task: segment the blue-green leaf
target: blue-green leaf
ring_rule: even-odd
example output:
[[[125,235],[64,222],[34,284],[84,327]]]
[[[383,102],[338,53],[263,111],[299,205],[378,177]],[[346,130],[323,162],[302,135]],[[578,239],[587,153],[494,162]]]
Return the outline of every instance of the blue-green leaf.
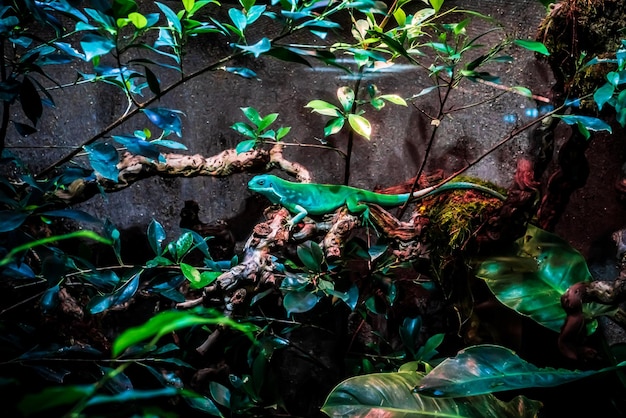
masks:
[[[62,209],[56,210],[43,212],[40,214],[44,216],[57,217],[61,217],[75,220],[83,222],[93,223],[97,224],[101,223],[101,221],[87,212],[81,210],[71,209]]]
[[[612,127],[602,120],[594,117],[578,115],[553,115],[559,118],[569,125],[580,124],[588,130],[593,131],[607,131],[612,134]]]
[[[264,37],[254,45],[243,45],[237,44],[236,47],[243,50],[253,54],[257,58],[262,54],[271,50],[271,43],[268,38]]]
[[[156,108],[152,109],[143,109],[143,111],[151,122],[164,131],[173,132],[179,137],[182,137],[182,123],[179,115],[180,111],[166,108]]]
[[[86,152],[87,152],[90,163],[94,170],[98,172],[101,176],[112,181],[117,182],[118,180],[119,171],[117,165],[119,158],[117,151],[114,146],[108,143],[94,143],[96,144],[83,146]]]
[[[585,371],[547,368],[540,368],[521,359],[514,352],[507,348],[493,345],[481,345],[467,348],[461,351],[453,358],[447,358],[422,379],[416,389],[418,393],[436,397],[469,397],[503,391],[516,390],[535,387],[553,387],[600,373],[615,370],[626,365],[625,361],[614,367],[609,367],[599,370],[589,370]]]
[[[248,22],[246,17],[244,13],[240,10],[239,9],[231,8],[228,12],[229,16],[231,20],[234,24],[237,29],[243,33],[246,27]]]
[[[222,69],[233,74],[238,75],[244,78],[251,79],[255,79],[259,80],[256,73],[254,71],[244,67],[222,67]]]
[[[320,298],[320,297],[316,295],[309,292],[303,291],[293,291],[287,293],[284,297],[283,301],[283,305],[287,312],[288,317],[289,316],[294,313],[299,313],[306,312],[310,310],[316,305]]]
[[[113,135],[112,138],[117,142],[125,147],[131,153],[136,155],[140,155],[152,160],[159,160],[160,153],[156,146],[152,143],[136,137],[134,136],[125,136]]]
[[[253,149],[257,142],[254,138],[250,140],[246,140],[241,142],[237,144],[236,148],[236,152],[237,154],[241,154],[249,151]]]
[[[147,235],[150,246],[155,254],[155,255],[160,256],[162,253],[162,244],[166,237],[166,233],[163,227],[159,222],[152,218],[147,230]]]
[[[88,33],[81,39],[80,43],[85,55],[85,59],[88,61],[95,57],[107,54],[115,48],[115,43],[110,39],[98,34],[92,33]]]
[[[30,214],[29,212],[17,212],[8,210],[0,211],[0,232],[6,232],[14,230],[20,227]]]
[[[98,295],[91,299],[87,305],[90,313],[95,314],[103,312],[113,307],[124,303],[131,299],[138,290],[140,281],[139,280],[141,271],[131,277],[124,285],[112,293],[105,295]]]
[[[615,88],[612,84],[607,82],[604,85],[597,89],[593,96],[594,100],[598,106],[599,110],[602,110],[603,105],[610,100],[613,95]]]
[[[164,4],[159,2],[154,2],[161,10],[164,14],[168,22],[168,25],[172,28],[178,33],[181,34],[182,32],[182,28],[180,20],[175,12],[170,8]]]

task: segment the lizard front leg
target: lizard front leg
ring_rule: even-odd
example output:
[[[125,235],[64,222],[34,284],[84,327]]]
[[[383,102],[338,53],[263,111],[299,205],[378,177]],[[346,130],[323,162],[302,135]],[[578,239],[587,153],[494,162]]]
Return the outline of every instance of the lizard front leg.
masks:
[[[288,223],[290,231],[298,222],[299,222],[305,217],[309,214],[308,213],[306,209],[300,205],[296,204],[295,205],[291,205],[287,208],[291,211],[289,212],[296,213]]]

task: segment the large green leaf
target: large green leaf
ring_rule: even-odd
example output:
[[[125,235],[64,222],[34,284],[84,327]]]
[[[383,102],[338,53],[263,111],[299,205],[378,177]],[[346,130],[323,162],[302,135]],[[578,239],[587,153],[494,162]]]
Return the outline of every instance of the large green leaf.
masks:
[[[345,380],[333,389],[322,408],[323,412],[332,417],[436,417],[479,417],[483,418],[492,417],[534,417],[542,403],[518,396],[507,403],[500,401],[492,395],[487,395],[473,398],[441,399],[424,396],[412,391],[419,384],[423,377],[421,373],[410,371],[392,373],[383,373],[358,376]]]
[[[220,314],[208,317],[198,315],[192,311],[164,311],[154,316],[142,325],[127,329],[114,341],[111,354],[115,357],[119,355],[127,348],[133,345],[150,338],[152,339],[149,344],[154,344],[163,336],[180,329],[190,327],[196,325],[223,325],[228,326],[246,334],[253,338],[250,334],[255,328],[251,325],[237,323],[231,319]]]
[[[533,226],[529,225],[525,235],[517,241],[508,255],[490,258],[481,263],[476,275],[485,281],[496,297],[505,305],[559,333],[566,315],[560,303],[560,296],[574,283],[591,281],[591,276],[583,256],[560,237]],[[587,317],[603,314],[603,306],[596,304],[584,304]]]
[[[614,370],[620,367],[626,366],[626,361],[614,366],[595,371],[591,370],[585,371],[548,368],[540,368],[521,359],[512,351],[503,347],[492,345],[481,345],[467,348],[461,351],[453,358],[446,359],[425,376],[416,388],[417,392],[428,396],[441,397],[460,397],[482,395],[496,392],[536,387],[553,387],[600,373]]]

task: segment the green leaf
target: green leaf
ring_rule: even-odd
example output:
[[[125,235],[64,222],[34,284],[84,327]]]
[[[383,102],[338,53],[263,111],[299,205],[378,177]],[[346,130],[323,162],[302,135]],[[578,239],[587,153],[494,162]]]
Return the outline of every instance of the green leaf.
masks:
[[[531,98],[532,96],[532,91],[529,89],[525,87],[521,86],[514,86],[510,88],[516,92],[525,97]]]
[[[362,116],[353,114],[348,114],[348,121],[352,129],[358,134],[364,137],[369,140],[371,135],[372,128],[370,122]]]
[[[379,98],[387,101],[394,104],[403,106],[407,106],[406,102],[403,98],[398,95],[390,94],[386,94],[388,95],[383,95],[379,96]]]
[[[177,240],[175,244],[176,251],[176,255],[178,259],[182,258],[191,248],[193,244],[193,236],[191,232],[184,232]]]
[[[8,210],[0,211],[0,233],[5,232],[11,231],[20,227],[29,216],[30,212],[17,212]]]
[[[314,272],[321,272],[324,259],[323,252],[318,243],[311,241],[307,241],[297,247],[297,254],[299,258],[302,262],[306,268]]]
[[[256,328],[252,325],[240,324],[227,317],[217,313],[212,313],[209,317],[201,316],[190,311],[165,311],[154,316],[145,323],[139,326],[130,328],[124,331],[114,342],[112,348],[112,353],[113,357],[117,357],[126,349],[136,344],[149,338],[152,338],[151,344],[155,344],[163,336],[178,330],[196,325],[204,325],[217,324],[228,326],[245,334],[250,338],[253,338],[250,333]]]
[[[268,116],[263,117],[257,127],[258,130],[261,131],[265,130],[268,127],[276,120],[279,114],[277,113],[274,113],[270,114],[266,115]]]
[[[311,108],[313,112],[328,116],[338,117],[342,115],[340,109],[336,106],[332,104],[322,100],[312,100],[305,105],[305,108]]]
[[[341,105],[346,113],[351,111],[355,98],[355,92],[350,88],[345,86],[341,87],[337,90],[337,96]]]
[[[528,50],[542,54],[548,56],[550,55],[550,53],[544,44],[540,42],[536,41],[528,40],[517,39],[513,41],[517,45]]]
[[[540,324],[559,333],[566,316],[559,298],[574,283],[591,281],[591,276],[583,256],[560,237],[530,225],[523,237],[516,242],[508,254],[493,257],[482,262],[475,276],[484,280],[498,300],[510,308],[533,319]],[[585,304],[589,315],[599,315],[602,311],[597,304]]]
[[[147,18],[143,15],[137,12],[133,12],[128,15],[129,19],[137,29],[142,29],[146,27],[148,23],[148,22]]]
[[[345,123],[346,118],[342,116],[339,117],[330,119],[326,124],[324,128],[324,137],[329,136],[338,133],[343,127]]]
[[[221,67],[223,70],[228,72],[242,77],[248,79],[258,79],[257,75],[254,71],[244,67]]]
[[[579,124],[588,130],[593,131],[607,131],[612,134],[612,127],[602,120],[594,117],[578,115],[553,115],[559,118],[569,125]]]
[[[257,140],[253,139],[249,140],[246,140],[241,142],[237,144],[236,148],[236,152],[237,154],[241,154],[249,151],[253,149],[257,143]]]
[[[89,161],[93,169],[103,177],[117,183],[119,174],[119,171],[117,165],[119,158],[117,151],[114,146],[108,143],[95,143],[95,144],[83,146],[87,153]]]
[[[131,153],[136,155],[140,155],[152,160],[158,161],[160,156],[160,152],[156,146],[152,143],[136,137],[134,136],[125,136],[113,135],[112,138],[117,142],[125,147]]]
[[[193,10],[195,4],[195,0],[182,0],[183,6],[186,11],[189,12],[192,10]]]
[[[209,390],[212,398],[219,404],[227,408],[230,408],[230,399],[231,397],[230,390],[225,386],[213,381],[209,383]]]
[[[292,127],[280,127],[277,131],[276,136],[276,140],[279,141],[283,138],[290,132],[291,128]]]
[[[444,0],[430,0],[430,3],[435,11],[436,12],[438,12],[443,4],[444,2]]]
[[[548,368],[540,368],[521,359],[511,350],[504,347],[492,345],[478,345],[461,350],[454,358],[447,358],[424,377],[416,388],[417,392],[428,396],[441,397],[469,397],[503,391],[516,390],[537,387],[546,388],[560,385],[597,374],[615,370],[626,365],[625,361],[614,367],[608,367],[597,371],[591,370],[584,371]]]
[[[615,90],[615,86],[608,82],[596,90],[593,96],[594,100],[597,105],[599,110],[602,110],[603,105],[611,99]]]
[[[511,417],[535,417],[542,403],[519,396],[506,403],[499,400],[492,394],[474,398],[440,399],[424,396],[413,392],[413,388],[420,384],[424,374],[412,371],[401,371],[403,372],[369,374],[350,378],[342,382],[332,390],[321,409],[326,414],[333,417],[338,416],[355,418],[364,417],[387,417],[391,418],[410,417],[453,417],[457,418],[470,417],[492,418]]]

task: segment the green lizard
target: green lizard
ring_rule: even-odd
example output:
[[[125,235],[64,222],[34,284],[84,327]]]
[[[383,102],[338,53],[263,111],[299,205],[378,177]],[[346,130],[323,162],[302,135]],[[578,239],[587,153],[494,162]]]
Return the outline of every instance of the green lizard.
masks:
[[[401,205],[411,198],[420,199],[446,191],[464,189],[476,190],[503,200],[504,196],[493,190],[481,185],[468,182],[460,182],[446,183],[439,187],[430,187],[417,191],[412,194],[383,194],[348,186],[327,184],[305,183],[298,183],[285,180],[273,175],[265,174],[253,177],[247,185],[250,189],[263,195],[273,203],[281,205],[295,215],[288,224],[292,227],[309,214],[320,215],[333,212],[345,204],[351,213],[359,214],[363,213],[366,220],[370,213],[367,204],[376,204],[384,207],[397,206]]]

